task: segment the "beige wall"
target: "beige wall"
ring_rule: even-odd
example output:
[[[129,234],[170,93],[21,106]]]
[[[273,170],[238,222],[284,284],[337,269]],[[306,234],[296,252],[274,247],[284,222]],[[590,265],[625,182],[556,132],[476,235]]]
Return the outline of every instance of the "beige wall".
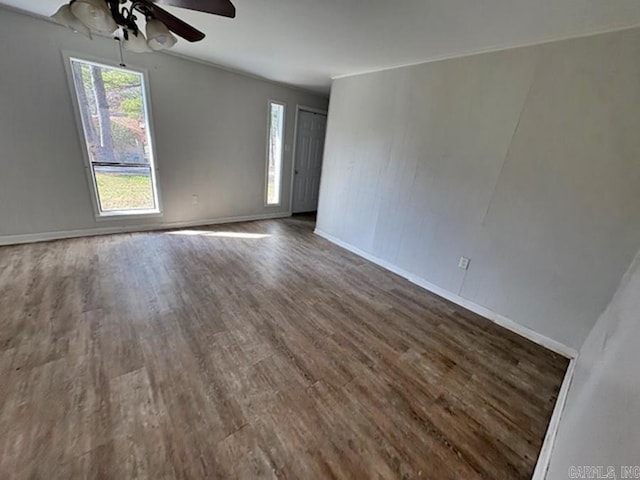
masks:
[[[419,65],[336,80],[332,91],[317,229],[386,263],[509,318],[541,334],[578,349],[612,295],[640,242],[640,29]],[[468,272],[456,267],[460,255],[472,258]]]
[[[4,9],[0,7],[0,61],[2,68],[0,75],[0,244],[29,234],[81,230],[87,232],[126,225],[169,224],[176,222],[197,222],[232,217],[284,213],[288,212],[293,148],[284,153],[283,204],[279,207],[264,207],[265,160],[268,98],[288,103],[285,144],[293,145],[295,107],[297,103],[326,109],[327,99],[304,91],[256,79],[164,54],[128,54],[126,59],[132,65],[148,69],[156,145],[156,153],[164,214],[162,218],[95,221],[91,205],[89,189],[83,166],[82,152],[61,51],[65,50],[113,61],[118,59],[116,43],[100,37],[91,41],[62,27]],[[192,205],[192,194],[199,195],[200,205]]]

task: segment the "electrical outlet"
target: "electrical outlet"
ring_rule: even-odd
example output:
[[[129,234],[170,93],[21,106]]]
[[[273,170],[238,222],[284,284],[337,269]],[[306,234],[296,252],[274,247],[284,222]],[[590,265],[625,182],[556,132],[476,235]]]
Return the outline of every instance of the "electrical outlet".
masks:
[[[468,269],[470,261],[470,259],[466,257],[460,257],[458,265],[459,268],[466,270]]]
[[[199,203],[199,196],[194,194],[193,196],[192,194],[192,205],[198,205]]]

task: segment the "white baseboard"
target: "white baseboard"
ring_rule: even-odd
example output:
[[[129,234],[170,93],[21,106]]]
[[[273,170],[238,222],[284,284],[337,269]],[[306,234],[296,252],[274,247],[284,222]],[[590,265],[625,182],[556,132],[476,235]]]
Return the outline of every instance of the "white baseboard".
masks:
[[[438,286],[393,264],[364,251],[316,228],[315,233],[331,242],[384,268],[405,278],[415,284],[429,291],[490,320],[548,349],[571,359],[576,357],[578,352],[572,348],[532,330],[498,313]]]
[[[193,221],[132,225],[94,228],[77,230],[37,233],[31,234],[0,236],[0,246],[17,244],[41,242],[62,239],[101,235],[149,231],[202,226],[229,223],[259,220],[282,218],[292,216],[287,212],[282,213],[273,213],[200,220]]]
[[[575,370],[577,361],[577,356],[570,360],[567,370],[564,377],[544,439],[537,461],[532,480],[544,480],[546,477],[562,414],[568,395]]]
[[[545,436],[536,464],[532,480],[544,480],[547,472],[561,417],[566,401],[574,373],[578,355],[576,350],[536,332],[504,316],[435,285],[390,263],[357,248],[335,237],[316,228],[315,233],[331,242],[407,279],[413,283],[431,292],[480,315],[546,348],[570,359]]]

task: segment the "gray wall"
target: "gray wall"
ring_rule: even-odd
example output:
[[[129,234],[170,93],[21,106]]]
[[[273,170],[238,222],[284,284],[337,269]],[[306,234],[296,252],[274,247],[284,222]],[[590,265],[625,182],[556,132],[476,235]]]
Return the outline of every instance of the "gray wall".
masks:
[[[95,221],[90,199],[90,191],[83,167],[82,152],[61,51],[66,50],[114,61],[118,56],[115,42],[100,37],[91,41],[62,27],[0,7],[0,36],[3,40],[0,56],[0,241],[7,236],[59,231],[80,230],[146,223],[163,224],[275,213],[288,211],[293,149],[285,152],[282,207],[264,207],[265,164],[268,98],[287,102],[286,144],[293,145],[295,108],[297,103],[326,109],[327,99],[304,91],[244,76],[165,54],[128,54],[126,59],[132,65],[148,69],[159,171],[159,181],[164,213],[162,218]],[[192,206],[192,194],[199,194],[200,205]]]
[[[337,80],[333,83],[319,209],[318,230],[472,302],[488,308],[556,341],[578,349],[609,300],[640,242],[640,29],[419,65]],[[472,258],[468,272],[456,267],[460,255]]]
[[[617,477],[622,479],[620,466],[640,466],[640,364],[640,253],[626,275],[612,301],[598,321],[580,351],[575,374],[561,419],[547,477],[550,480],[569,478],[568,473],[571,466],[599,465],[614,467]]]

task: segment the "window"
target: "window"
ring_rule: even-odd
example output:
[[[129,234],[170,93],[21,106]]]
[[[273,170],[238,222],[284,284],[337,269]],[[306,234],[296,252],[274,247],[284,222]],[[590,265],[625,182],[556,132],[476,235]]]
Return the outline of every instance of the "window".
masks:
[[[71,58],[71,71],[86,148],[88,154],[90,179],[95,195],[98,215],[103,216],[155,213],[160,212],[156,182],[156,173],[151,145],[148,109],[144,75],[138,72]]]
[[[268,144],[266,186],[266,205],[280,205],[281,189],[282,165],[283,153],[285,104],[271,101],[269,104],[269,119]]]

